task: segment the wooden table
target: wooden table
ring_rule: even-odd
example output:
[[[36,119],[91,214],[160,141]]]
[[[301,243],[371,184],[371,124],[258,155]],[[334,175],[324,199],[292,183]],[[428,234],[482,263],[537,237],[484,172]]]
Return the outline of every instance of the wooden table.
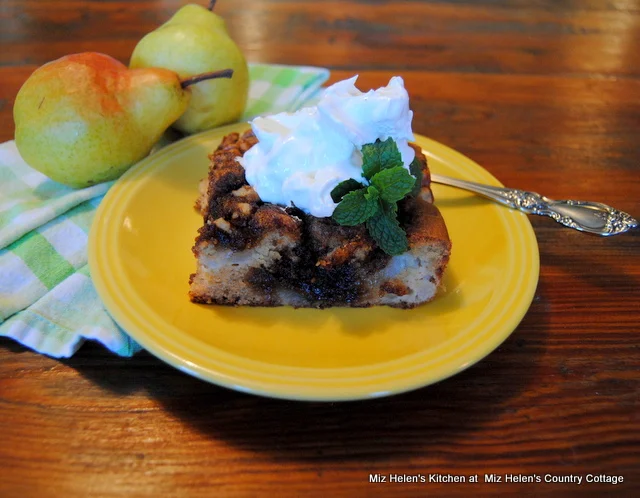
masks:
[[[5,339],[0,342],[0,497],[99,496],[385,496],[504,494],[572,496],[632,496],[640,487],[640,231],[605,240],[562,228],[550,219],[531,217],[540,248],[541,272],[536,296],[524,320],[507,341],[483,361],[455,377],[411,393],[373,401],[332,404],[288,402],[245,395],[197,381],[144,353],[122,360],[94,344],[86,344],[72,359],[60,361],[38,355]],[[504,183],[559,198],[599,200],[640,217],[640,3],[636,0],[488,0],[297,2],[290,0],[220,0],[217,9],[227,20],[230,31],[251,61],[326,66],[332,70],[331,82],[359,73],[361,88],[379,86],[395,73],[404,76],[415,115],[413,128],[474,158]],[[12,102],[20,86],[36,66],[68,53],[92,50],[106,52],[126,62],[138,38],[168,18],[183,2],[179,0],[77,1],[3,0],[0,4],[0,142],[13,138]],[[369,483],[371,474],[479,476],[479,483]],[[583,484],[522,484],[505,482],[507,475],[582,476]],[[623,484],[584,484],[587,474],[624,477]],[[502,476],[502,483],[484,483],[486,473]]]

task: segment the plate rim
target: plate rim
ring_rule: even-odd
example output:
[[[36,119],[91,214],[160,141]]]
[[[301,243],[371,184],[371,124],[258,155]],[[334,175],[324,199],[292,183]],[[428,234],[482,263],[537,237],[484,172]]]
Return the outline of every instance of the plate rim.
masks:
[[[274,385],[264,373],[249,379],[232,374],[239,368],[228,365],[226,371],[216,371],[198,364],[184,346],[168,335],[166,344],[159,344],[144,330],[151,325],[141,323],[122,311],[122,304],[114,298],[113,283],[103,275],[100,265],[107,251],[97,241],[108,226],[109,215],[113,217],[115,200],[129,188],[152,167],[159,157],[167,156],[198,143],[217,140],[226,134],[248,125],[244,123],[236,123],[181,139],[139,162],[122,175],[109,190],[98,207],[89,232],[88,256],[90,272],[97,292],[109,314],[120,327],[150,353],[173,367],[208,382],[238,391],[275,398],[311,401],[344,401],[375,398],[414,390],[440,381],[457,374],[480,361],[492,352],[513,333],[530,308],[539,280],[539,251],[536,237],[528,217],[524,213],[502,208],[503,217],[519,225],[518,235],[523,239],[522,247],[529,250],[528,259],[531,264],[527,286],[518,292],[519,304],[516,309],[500,327],[489,336],[490,340],[479,346],[472,341],[455,350],[456,357],[462,357],[455,367],[439,368],[429,377],[415,363],[398,381],[396,377],[404,371],[383,369],[383,373],[374,374],[375,370],[394,363],[406,363],[408,358],[419,357],[421,352],[374,365],[324,369],[280,365],[271,367],[277,371],[288,372],[287,381]],[[447,163],[453,162],[442,155],[454,158],[454,163],[462,163],[476,173],[465,178],[501,186],[500,182],[484,168],[456,150],[419,134],[415,134],[416,141],[429,155]],[[362,386],[363,377],[350,379],[351,384],[337,374],[369,370],[371,382],[377,377],[385,380]],[[291,380],[291,373],[323,372],[325,376]],[[255,360],[244,358],[244,364],[271,365]],[[243,358],[218,349],[221,357]],[[433,150],[439,151],[445,154],[435,154]],[[165,167],[169,167],[170,161],[166,161]],[[331,371],[334,376],[326,376]],[[174,328],[170,323],[164,325]],[[282,373],[276,376],[282,378]]]

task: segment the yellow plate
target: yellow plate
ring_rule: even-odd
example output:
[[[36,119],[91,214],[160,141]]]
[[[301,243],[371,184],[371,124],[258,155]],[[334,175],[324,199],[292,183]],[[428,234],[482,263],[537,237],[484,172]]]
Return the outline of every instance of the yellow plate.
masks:
[[[453,243],[452,256],[444,280],[446,288],[433,302],[409,311],[389,308],[315,310],[284,308],[238,308],[192,304],[187,297],[189,276],[196,267],[191,248],[203,218],[193,210],[198,181],[207,174],[208,155],[225,134],[246,129],[248,125],[232,125],[181,140],[150,156],[128,171],[110,190],[99,207],[92,226],[89,243],[89,262],[94,284],[108,311],[120,326],[152,354],[183,371],[200,378],[233,389],[267,396],[304,400],[349,400],[390,395],[428,385],[461,371],[490,353],[515,329],[531,303],[538,280],[539,260],[535,235],[526,216],[460,190],[434,185],[435,204],[442,210]],[[433,172],[500,186],[497,180],[470,159],[432,140],[417,135],[417,143],[426,151]]]

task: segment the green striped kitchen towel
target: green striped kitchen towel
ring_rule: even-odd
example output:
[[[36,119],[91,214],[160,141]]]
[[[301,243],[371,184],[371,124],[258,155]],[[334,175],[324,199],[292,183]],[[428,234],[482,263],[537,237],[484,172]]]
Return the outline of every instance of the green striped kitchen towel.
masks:
[[[69,357],[88,339],[97,340],[119,355],[130,356],[141,348],[117,326],[105,311],[93,287],[87,265],[87,239],[92,219],[96,209],[112,182],[75,190],[57,183],[29,167],[20,157],[14,141],[0,144],[0,336],[10,337],[39,352],[56,357]],[[260,114],[295,110],[312,101],[329,75],[329,71],[322,68],[275,65],[250,64],[250,88],[245,120]]]

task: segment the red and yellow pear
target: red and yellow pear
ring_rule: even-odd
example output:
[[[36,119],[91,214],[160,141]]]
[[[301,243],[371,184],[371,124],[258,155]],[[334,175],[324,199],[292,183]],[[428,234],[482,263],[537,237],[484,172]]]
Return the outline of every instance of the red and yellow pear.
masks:
[[[191,99],[190,85],[204,78],[229,77],[233,71],[226,70],[182,81],[177,73],[162,68],[129,69],[122,63],[106,55],[92,52],[65,56],[42,66],[31,75],[18,92],[14,107],[15,134],[16,144],[23,159],[31,166],[56,181],[75,188],[88,186],[117,178],[132,165],[147,155],[168,127],[184,113]]]

